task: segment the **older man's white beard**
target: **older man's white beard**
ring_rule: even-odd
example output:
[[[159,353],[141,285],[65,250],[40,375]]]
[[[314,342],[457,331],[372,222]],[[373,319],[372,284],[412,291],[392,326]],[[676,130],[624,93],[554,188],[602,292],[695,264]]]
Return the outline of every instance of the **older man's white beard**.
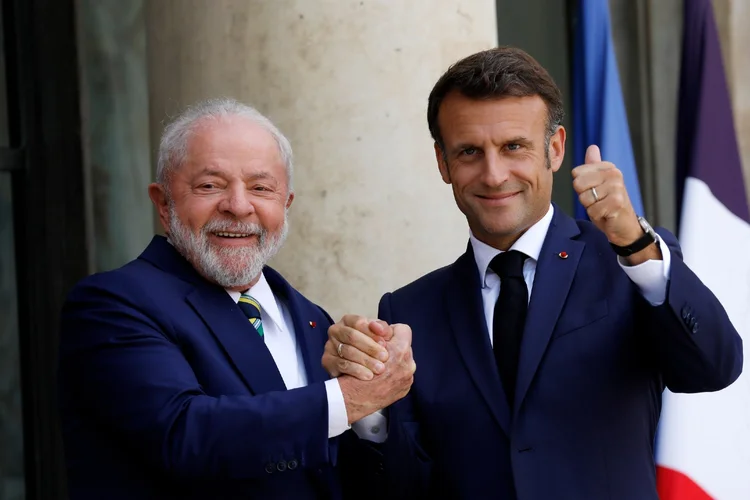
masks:
[[[234,288],[248,285],[257,278],[268,261],[279,251],[288,234],[288,220],[285,212],[283,227],[273,235],[260,225],[233,220],[211,219],[196,235],[179,219],[174,208],[170,206],[170,219],[169,238],[175,247],[193,266],[205,278],[225,288]],[[258,244],[251,247],[217,247],[211,244],[208,234],[222,231],[250,234],[258,236]]]

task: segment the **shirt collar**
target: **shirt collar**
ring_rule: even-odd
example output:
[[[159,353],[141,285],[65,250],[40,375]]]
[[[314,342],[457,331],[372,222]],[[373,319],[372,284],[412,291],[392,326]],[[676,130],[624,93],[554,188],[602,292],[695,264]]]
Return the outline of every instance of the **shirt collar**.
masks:
[[[511,246],[511,250],[517,250],[524,253],[535,262],[538,260],[547,233],[552,220],[554,210],[551,204],[546,214],[537,222],[533,225]],[[480,282],[483,288],[487,286],[485,281],[489,265],[493,258],[503,252],[480,241],[471,232],[470,240],[473,250],[475,259],[480,275]]]
[[[283,325],[281,313],[278,303],[263,273],[262,272],[257,282],[248,290],[245,293],[253,297],[260,304],[262,312],[274,323],[276,327],[283,330]],[[241,296],[241,292],[226,290],[236,304]]]

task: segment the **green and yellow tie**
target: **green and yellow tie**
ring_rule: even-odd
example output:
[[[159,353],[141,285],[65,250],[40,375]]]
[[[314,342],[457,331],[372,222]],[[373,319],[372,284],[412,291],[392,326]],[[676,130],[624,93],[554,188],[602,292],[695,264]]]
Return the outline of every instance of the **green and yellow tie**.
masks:
[[[239,299],[238,305],[246,316],[248,317],[249,321],[262,338],[264,334],[261,317],[260,304],[256,299],[249,295],[243,293]]]

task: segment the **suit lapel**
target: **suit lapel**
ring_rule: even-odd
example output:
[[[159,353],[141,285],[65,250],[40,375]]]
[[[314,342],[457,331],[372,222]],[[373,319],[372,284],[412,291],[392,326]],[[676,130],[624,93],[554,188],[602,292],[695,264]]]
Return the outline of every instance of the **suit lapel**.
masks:
[[[295,335],[302,354],[306,371],[308,385],[316,382],[328,380],[329,376],[322,366],[320,360],[323,352],[328,324],[323,324],[315,319],[324,316],[319,308],[313,305],[291,286],[281,275],[271,268],[265,267],[264,273],[275,295],[284,299],[292,318]]]
[[[446,305],[452,330],[460,353],[470,374],[501,428],[509,434],[510,412],[496,366],[485,319],[479,275],[470,244],[467,252],[454,263],[453,268],[454,275],[446,292]]]
[[[244,315],[224,289],[208,282],[198,274],[192,266],[161,236],[156,236],[140,257],[161,269],[180,278],[195,287],[186,295],[186,299],[214,335],[241,376],[252,391],[257,394],[286,389],[284,382],[269,351],[261,337],[254,331]]]
[[[513,414],[515,418],[542,359],[568,294],[585,246],[584,242],[571,239],[580,233],[575,221],[560,211],[559,207],[555,206],[555,214],[542,247],[536,269],[529,308],[521,346],[514,410]],[[566,258],[560,258],[560,252],[565,252]]]
[[[199,287],[187,296],[187,300],[201,317],[223,347],[226,353],[251,389],[257,394],[287,389],[271,354],[261,337],[257,334],[229,295],[221,288],[208,285]]]

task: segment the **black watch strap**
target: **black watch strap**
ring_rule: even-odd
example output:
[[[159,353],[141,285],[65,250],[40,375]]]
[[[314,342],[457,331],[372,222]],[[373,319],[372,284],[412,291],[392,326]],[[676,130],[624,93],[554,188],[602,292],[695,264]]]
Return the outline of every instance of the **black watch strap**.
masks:
[[[653,235],[649,233],[645,233],[640,238],[631,244],[626,246],[618,246],[614,244],[610,243],[611,246],[615,252],[620,256],[626,257],[638,252],[644,249],[655,241],[655,239]]]
[[[638,221],[644,231],[643,235],[630,245],[624,246],[620,246],[610,243],[610,244],[613,249],[619,256],[626,257],[645,249],[649,245],[656,241],[657,237],[655,232],[645,218],[641,217],[638,217]]]

